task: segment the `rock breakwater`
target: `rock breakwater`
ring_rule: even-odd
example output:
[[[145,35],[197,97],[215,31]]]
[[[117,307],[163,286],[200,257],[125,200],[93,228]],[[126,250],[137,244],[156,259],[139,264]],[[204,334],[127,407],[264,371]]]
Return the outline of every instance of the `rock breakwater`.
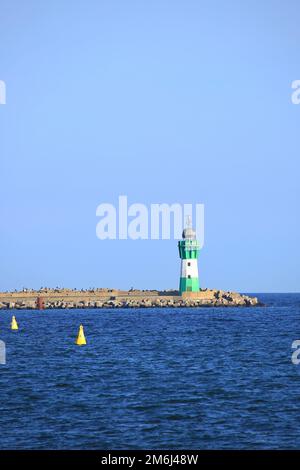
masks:
[[[235,292],[225,291],[214,289],[205,289],[195,293],[186,293],[181,297],[177,291],[143,291],[137,290],[123,291],[111,289],[94,289],[78,291],[67,289],[42,289],[38,291],[28,290],[17,292],[12,292],[0,293],[0,309],[81,309],[90,308],[99,309],[103,308],[107,309],[120,308],[156,308],[211,307],[245,307],[258,306],[262,305],[257,298]]]

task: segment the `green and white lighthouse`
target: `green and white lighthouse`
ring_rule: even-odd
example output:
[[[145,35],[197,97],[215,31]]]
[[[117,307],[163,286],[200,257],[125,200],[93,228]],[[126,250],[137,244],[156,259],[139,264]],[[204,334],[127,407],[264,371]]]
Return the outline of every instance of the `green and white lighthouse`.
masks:
[[[183,231],[182,235],[182,239],[178,243],[179,253],[181,260],[181,270],[179,291],[181,296],[185,292],[199,292],[198,266],[197,261],[199,250],[199,244],[196,238],[196,232],[189,226],[190,224],[188,220],[187,227]]]

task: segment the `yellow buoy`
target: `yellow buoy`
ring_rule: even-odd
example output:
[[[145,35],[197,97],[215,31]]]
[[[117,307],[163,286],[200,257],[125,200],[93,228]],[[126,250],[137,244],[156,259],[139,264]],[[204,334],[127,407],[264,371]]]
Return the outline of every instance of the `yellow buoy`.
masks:
[[[86,345],[86,341],[83,328],[83,325],[80,325],[78,335],[76,340],[76,344],[79,345]]]
[[[18,324],[16,320],[15,316],[12,316],[11,327],[12,330],[18,330]]]

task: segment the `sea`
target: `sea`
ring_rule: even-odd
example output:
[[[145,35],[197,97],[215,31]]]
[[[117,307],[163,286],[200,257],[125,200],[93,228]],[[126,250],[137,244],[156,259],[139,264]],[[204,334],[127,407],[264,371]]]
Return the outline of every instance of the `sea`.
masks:
[[[300,371],[293,343],[300,338],[300,294],[255,294],[265,305],[260,307],[206,308],[85,309],[75,310],[0,310],[0,339],[6,346],[6,364],[0,364],[0,449],[99,449],[104,450],[149,449],[300,449]],[[81,323],[88,343],[84,346],[78,346],[74,343]],[[10,324],[12,315],[16,316],[19,327],[18,331],[11,331]]]

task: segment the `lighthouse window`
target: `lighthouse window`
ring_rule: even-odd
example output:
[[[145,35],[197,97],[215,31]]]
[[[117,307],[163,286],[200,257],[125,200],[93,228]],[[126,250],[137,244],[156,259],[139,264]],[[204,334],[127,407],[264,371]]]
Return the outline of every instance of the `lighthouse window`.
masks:
[[[192,263],[188,262],[188,266],[191,266],[191,264]]]
[[[188,275],[189,280],[191,277],[191,275]]]

